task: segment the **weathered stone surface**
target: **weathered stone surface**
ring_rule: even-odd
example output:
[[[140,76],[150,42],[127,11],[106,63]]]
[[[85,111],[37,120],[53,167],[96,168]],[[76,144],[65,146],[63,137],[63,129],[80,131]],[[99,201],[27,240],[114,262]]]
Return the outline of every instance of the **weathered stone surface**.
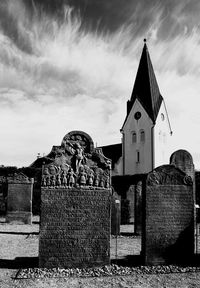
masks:
[[[57,267],[63,267],[67,268],[74,267],[88,267],[108,264],[110,260],[110,225],[111,191],[110,176],[111,162],[102,153],[101,149],[94,148],[93,142],[89,135],[81,131],[72,131],[65,136],[60,147],[55,147],[56,158],[50,163],[43,166],[42,183],[41,208],[41,220],[39,246],[39,266],[48,268]]]
[[[22,173],[19,173],[7,178],[8,184],[7,208],[6,222],[17,222],[27,224],[32,224],[32,196],[33,184],[34,180],[29,178]]]
[[[106,190],[66,189],[59,188],[61,189],[42,189],[42,198],[40,235],[39,244],[39,263],[40,267],[45,267],[49,268],[58,267],[87,267],[110,264],[110,190]]]
[[[190,260],[189,259],[194,252],[194,206],[193,187],[191,177],[187,176],[185,173],[171,165],[165,165],[157,168],[147,175],[147,184],[144,199],[144,220],[142,244],[142,249],[145,260],[145,264],[157,265],[160,264],[177,263],[178,262],[183,263]]]

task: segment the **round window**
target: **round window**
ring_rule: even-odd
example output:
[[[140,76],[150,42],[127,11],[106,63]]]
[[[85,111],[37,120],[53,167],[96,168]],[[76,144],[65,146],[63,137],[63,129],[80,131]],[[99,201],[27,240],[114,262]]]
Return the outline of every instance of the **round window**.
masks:
[[[134,116],[135,119],[138,120],[141,118],[141,111],[140,113],[139,111],[135,113]]]

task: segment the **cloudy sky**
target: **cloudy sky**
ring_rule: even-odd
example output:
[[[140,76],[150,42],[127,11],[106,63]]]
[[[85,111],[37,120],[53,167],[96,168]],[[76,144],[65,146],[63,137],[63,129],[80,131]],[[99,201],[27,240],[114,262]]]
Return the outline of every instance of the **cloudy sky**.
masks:
[[[19,167],[31,164],[35,159],[38,152],[42,155],[49,153],[53,145],[60,145],[64,135],[73,130],[82,130],[89,134],[99,146],[121,142],[120,130],[126,114],[126,101],[130,98],[143,46],[143,38],[147,38],[149,51],[159,86],[167,106],[173,132],[173,145],[169,148],[172,152],[178,149],[187,149],[193,156],[196,168],[200,170],[200,43],[200,0],[195,0],[91,0],[0,0],[0,161],[0,165],[15,165]]]

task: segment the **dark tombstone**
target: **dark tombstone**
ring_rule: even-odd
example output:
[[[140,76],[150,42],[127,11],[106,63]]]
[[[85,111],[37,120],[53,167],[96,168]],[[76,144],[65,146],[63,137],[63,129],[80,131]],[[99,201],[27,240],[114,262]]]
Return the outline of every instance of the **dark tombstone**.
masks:
[[[135,187],[135,214],[134,229],[134,233],[138,235],[141,235],[142,227],[142,181],[139,181]]]
[[[144,189],[143,205],[144,212],[143,223],[142,248],[145,264],[155,265],[160,264],[186,263],[191,260],[194,252],[194,202],[192,182],[192,178],[172,165],[164,165],[157,168],[148,174],[146,182],[146,192]]]
[[[39,249],[39,266],[48,268],[57,267],[71,268],[72,267],[89,267],[110,264],[110,221],[111,195],[110,174],[111,164],[109,160],[101,153],[101,149],[94,148],[93,142],[89,135],[80,131],[72,131],[64,137],[61,147],[59,147],[58,153],[53,162],[43,167],[41,197],[41,213],[40,226]]]
[[[111,211],[111,234],[114,235],[119,235],[120,233],[121,215],[121,196],[119,196],[115,191],[112,196]]]
[[[170,160],[170,164],[176,166],[174,167],[178,168],[184,172],[192,178],[193,181],[194,179],[194,167],[193,160],[191,155],[188,151],[184,150],[177,150],[171,155]]]
[[[22,173],[17,173],[19,174],[14,174],[14,175],[7,178],[8,184],[7,208],[6,221],[6,222],[10,223],[12,222],[22,224],[32,224],[32,198],[33,184],[34,180],[33,178],[29,178]]]

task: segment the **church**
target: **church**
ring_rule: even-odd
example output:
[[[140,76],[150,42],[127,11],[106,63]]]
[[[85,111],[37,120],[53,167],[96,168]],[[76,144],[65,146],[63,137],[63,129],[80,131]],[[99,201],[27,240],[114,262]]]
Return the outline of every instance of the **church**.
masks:
[[[112,175],[130,175],[148,173],[156,167],[169,162],[170,154],[168,156],[166,147],[169,144],[172,133],[171,127],[164,99],[160,92],[146,42],[144,39],[144,45],[137,72],[130,100],[127,101],[127,113],[121,129],[122,137],[122,143],[101,147],[104,155],[112,160]]]
[[[127,102],[127,113],[123,124],[120,130],[122,137],[122,143],[99,147],[107,158],[112,159],[112,176],[122,176],[148,173],[156,167],[169,162],[170,155],[166,153],[167,149],[166,148],[169,143],[172,132],[168,115],[164,99],[160,92],[146,42],[144,39],[144,45],[139,63],[138,69],[133,87],[131,98]],[[51,152],[47,155],[43,157],[39,157],[29,166],[35,168],[41,168],[43,164],[47,164],[49,160],[55,157],[55,153],[59,150],[59,146],[53,146]]]

